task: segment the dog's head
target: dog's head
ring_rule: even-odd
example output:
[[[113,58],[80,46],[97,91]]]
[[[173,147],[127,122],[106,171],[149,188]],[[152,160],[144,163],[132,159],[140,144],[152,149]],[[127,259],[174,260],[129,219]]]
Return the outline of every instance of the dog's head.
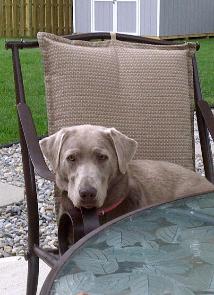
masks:
[[[43,153],[50,163],[56,175],[56,184],[60,189],[68,192],[68,196],[76,207],[83,207],[87,208],[96,207],[102,207],[106,198],[109,185],[119,173],[126,174],[128,164],[133,157],[137,147],[137,142],[129,138],[115,129],[89,125],[81,125],[72,127],[64,128],[52,135],[39,141]]]

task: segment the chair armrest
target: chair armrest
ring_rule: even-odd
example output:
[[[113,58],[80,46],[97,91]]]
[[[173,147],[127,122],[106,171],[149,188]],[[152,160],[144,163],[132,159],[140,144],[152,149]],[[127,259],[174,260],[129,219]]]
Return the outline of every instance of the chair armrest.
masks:
[[[211,109],[206,101],[202,100],[201,100],[197,103],[202,115],[205,122],[206,126],[208,129],[213,140],[214,140],[214,116],[211,110]]]
[[[36,130],[33,121],[31,112],[27,105],[24,103],[19,103],[17,106],[18,115],[20,120],[21,125],[24,135],[27,146],[28,152],[34,168],[38,175],[48,180],[54,181],[55,180],[55,176],[49,169],[46,164],[40,148],[39,143],[37,137]]]

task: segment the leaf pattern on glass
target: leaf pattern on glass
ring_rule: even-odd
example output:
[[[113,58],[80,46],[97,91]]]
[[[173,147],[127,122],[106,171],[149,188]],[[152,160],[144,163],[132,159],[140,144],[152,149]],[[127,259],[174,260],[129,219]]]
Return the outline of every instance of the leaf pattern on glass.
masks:
[[[107,238],[108,240],[108,234],[109,236],[110,229],[109,229],[104,232],[101,233],[103,234],[98,234],[95,240],[94,239],[94,244],[99,244],[105,242],[106,242]]]
[[[180,227],[194,227],[199,226],[203,224],[203,221],[194,216],[192,216],[191,217],[190,210],[185,210],[177,208],[177,209],[166,210],[165,213],[165,217],[167,221]]]
[[[142,293],[140,293],[141,289],[137,290],[137,288],[133,288],[136,292],[136,294],[154,294],[160,295],[164,294],[189,295],[193,295],[194,293],[187,287],[181,282],[180,282],[175,279],[160,272],[153,273],[151,272],[146,275],[145,275],[144,271],[142,274],[142,269],[135,269],[137,270],[133,270],[132,279],[131,284],[132,282],[131,288],[134,284],[135,287],[140,286],[144,287],[148,286],[148,289],[145,288],[145,292],[147,291],[147,293],[141,292]],[[135,294],[133,291],[131,294]]]
[[[114,248],[110,248],[103,251],[108,257],[115,257],[118,263],[125,262],[140,262],[149,263],[158,260],[158,257],[160,260],[163,254],[164,256],[165,252],[163,253],[162,251],[154,249],[143,249],[143,248],[139,246],[134,246],[136,247],[129,247],[118,249]]]
[[[150,275],[149,278],[149,294],[156,295],[164,294],[183,295],[194,295],[194,293],[187,287],[183,286],[183,284],[182,284],[177,281],[173,279],[169,279],[168,277]]]
[[[102,295],[109,294],[116,294],[116,292],[120,292],[128,288],[129,288],[131,278],[129,273],[115,273],[117,274],[106,275],[98,277],[96,279],[95,285],[90,290],[91,293],[96,292],[99,294],[104,294]]]
[[[174,273],[179,274],[185,274],[188,270],[189,272],[190,267],[189,263],[186,261],[180,260],[182,261],[176,260],[172,261],[172,260],[168,261],[163,262],[163,261],[158,264],[154,264],[153,267],[161,273],[170,274]]]
[[[143,267],[135,269],[145,275],[159,275],[163,274],[167,277],[168,275],[170,278],[171,274],[184,274],[188,271],[190,270],[190,266],[187,261],[186,263],[182,261],[171,261],[162,263],[158,264],[147,264],[143,265]]]
[[[131,295],[140,295],[145,294],[143,295],[148,295],[150,294],[149,289],[149,280],[147,275],[144,275],[136,273],[137,274],[132,274],[131,278],[132,278],[130,285],[130,287]]]
[[[200,209],[200,207],[198,199],[197,200],[191,199],[189,200],[188,198],[185,203],[187,207],[188,207],[195,210]]]
[[[179,243],[181,240],[181,231],[180,227],[176,226],[172,226],[162,227],[156,231],[156,237],[161,240],[167,243]]]
[[[158,228],[159,228],[159,224],[157,224],[156,220],[154,221],[147,221],[143,219],[145,218],[141,217],[142,218],[138,217],[140,218],[135,219],[130,223],[127,225],[129,228],[133,228],[139,230],[137,231],[142,231],[148,233],[152,232]]]
[[[213,287],[214,273],[214,268],[212,265],[204,264],[199,264],[189,273],[185,276],[175,275],[173,275],[173,278],[178,282],[184,285],[194,291],[202,294],[208,291],[213,292]]]
[[[194,250],[194,254],[201,258],[201,260],[202,260],[210,264],[213,264],[214,266],[214,254],[213,256],[214,246],[213,248],[214,243],[203,243],[203,242],[195,245]]]
[[[138,273],[138,275],[161,275],[160,271],[155,265],[151,264],[145,264],[140,267],[138,269],[137,267],[132,270],[134,274],[135,273]]]
[[[213,208],[214,206],[214,193],[210,193],[209,196],[199,197],[196,199],[193,198],[189,199],[186,200],[186,205],[191,208],[198,210],[196,209]]]
[[[76,293],[80,292],[84,290],[86,293],[94,283],[95,277],[92,273],[88,272],[83,272],[81,273],[69,274],[62,277],[58,280],[55,281],[55,290],[56,294],[61,295],[65,295],[70,294],[68,295],[74,294],[78,294]]]
[[[203,218],[203,215],[206,215],[214,217],[214,211],[213,208],[205,208],[201,209],[202,208],[195,210],[195,213],[201,213],[202,215]],[[214,224],[214,218],[212,220]]]
[[[103,251],[96,249],[90,248],[86,248],[82,250],[80,254],[76,255],[73,259],[78,267],[82,270],[89,271],[95,274],[105,274],[112,273],[118,270],[118,264],[116,260],[113,256],[106,256]]]
[[[137,233],[122,229],[116,229],[108,232],[107,238],[106,241],[107,245],[112,246],[113,246],[116,248],[120,248],[122,247],[135,245],[138,241],[139,243],[139,236]]]
[[[132,246],[136,244],[136,243],[140,243],[145,249],[150,249],[154,248],[158,249],[158,244],[154,241],[150,240],[154,240],[154,236],[150,234],[143,231],[143,229],[140,230],[139,228],[133,226],[125,228],[121,227],[117,227],[113,230],[108,231],[105,236],[106,238],[106,242],[108,246],[114,246],[115,248],[119,248],[128,246]]]
[[[157,242],[153,241],[151,241],[141,240],[140,243],[143,249],[154,249],[158,250],[159,248],[159,244]]]
[[[149,232],[145,230],[144,226],[144,222],[143,222],[140,224],[135,224],[135,222],[130,222],[132,223],[127,223],[116,225],[115,225],[114,229],[120,231],[121,231],[127,235],[133,235],[133,236],[138,243],[141,239],[149,240],[153,240],[155,239],[154,235]]]
[[[153,208],[148,209],[141,213],[125,219],[110,226],[89,240],[74,253],[61,271],[61,276],[54,282],[53,295],[72,295],[84,291],[91,295],[161,295],[166,294],[181,295],[214,294],[214,193],[199,197],[187,198]]]
[[[141,223],[140,226],[137,225],[133,223],[130,224],[128,223],[126,224],[118,225],[111,229],[106,230],[104,234],[103,235],[98,237],[95,242],[97,244],[104,242],[106,242],[108,246],[114,246],[115,248],[119,248],[128,246],[132,246],[136,244],[137,243],[141,243],[146,248],[154,248],[154,247],[158,248],[158,244],[155,242],[151,243],[146,241],[151,241],[155,239],[154,235],[151,235],[153,234],[147,232],[144,228],[144,223]],[[150,223],[146,223],[147,229],[148,231],[148,227],[157,228],[157,225],[155,225]]]
[[[202,226],[197,228],[187,229],[183,230],[181,234],[181,240],[184,241],[197,241],[202,242],[212,240],[214,236],[214,226]]]

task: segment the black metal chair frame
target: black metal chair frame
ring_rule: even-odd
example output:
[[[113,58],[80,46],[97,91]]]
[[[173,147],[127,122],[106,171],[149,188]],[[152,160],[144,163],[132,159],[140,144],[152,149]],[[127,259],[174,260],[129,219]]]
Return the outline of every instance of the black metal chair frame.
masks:
[[[19,54],[19,49],[24,49],[35,48],[39,46],[37,41],[22,41],[10,41],[6,42],[6,49],[12,49],[12,56],[16,97],[16,103],[18,115],[19,128],[22,157],[27,204],[28,222],[28,249],[25,256],[28,261],[27,295],[35,295],[37,288],[39,269],[39,258],[46,262],[52,268],[56,265],[60,254],[64,253],[67,249],[67,243],[65,237],[69,226],[73,228],[74,243],[92,230],[99,226],[99,221],[97,216],[95,210],[74,209],[62,215],[59,224],[59,248],[60,252],[49,249],[43,249],[39,247],[39,219],[37,198],[37,194],[34,171],[43,178],[54,182],[55,178],[54,174],[49,170],[45,162],[39,145],[35,127],[30,110],[26,103],[23,79]],[[203,100],[201,92],[195,55],[192,60],[193,70],[195,106],[199,131],[200,140],[205,171],[206,178],[214,184],[214,172],[210,140],[208,130],[214,140],[214,118],[212,112],[207,103]],[[137,42],[150,44],[163,45],[175,44],[175,42],[162,40],[162,41],[141,37],[122,34],[116,34],[116,38],[122,41]],[[111,39],[110,33],[88,33],[86,34],[80,34],[63,36],[72,40],[80,40]]]

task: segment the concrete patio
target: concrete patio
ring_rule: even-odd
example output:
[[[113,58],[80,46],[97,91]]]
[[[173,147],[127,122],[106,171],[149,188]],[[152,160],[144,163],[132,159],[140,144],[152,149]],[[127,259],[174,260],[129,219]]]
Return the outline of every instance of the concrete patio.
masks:
[[[0,278],[1,276],[0,293],[2,295],[24,295],[26,292],[27,268],[27,263],[23,256],[10,256],[12,257],[0,258]],[[22,188],[5,183],[0,182],[0,207],[4,206],[20,201],[24,199],[24,189]],[[40,271],[38,287],[38,295],[42,285],[50,270],[48,266],[40,260]]]
[[[0,271],[1,277],[0,292],[1,295],[22,295],[26,294],[26,290],[27,268],[27,263],[24,258],[25,257],[17,256],[13,256],[15,257],[1,258],[0,261]],[[40,273],[38,286],[38,290],[37,294],[39,294],[39,292],[48,273],[49,273],[50,269],[46,264],[41,261],[40,264]]]

